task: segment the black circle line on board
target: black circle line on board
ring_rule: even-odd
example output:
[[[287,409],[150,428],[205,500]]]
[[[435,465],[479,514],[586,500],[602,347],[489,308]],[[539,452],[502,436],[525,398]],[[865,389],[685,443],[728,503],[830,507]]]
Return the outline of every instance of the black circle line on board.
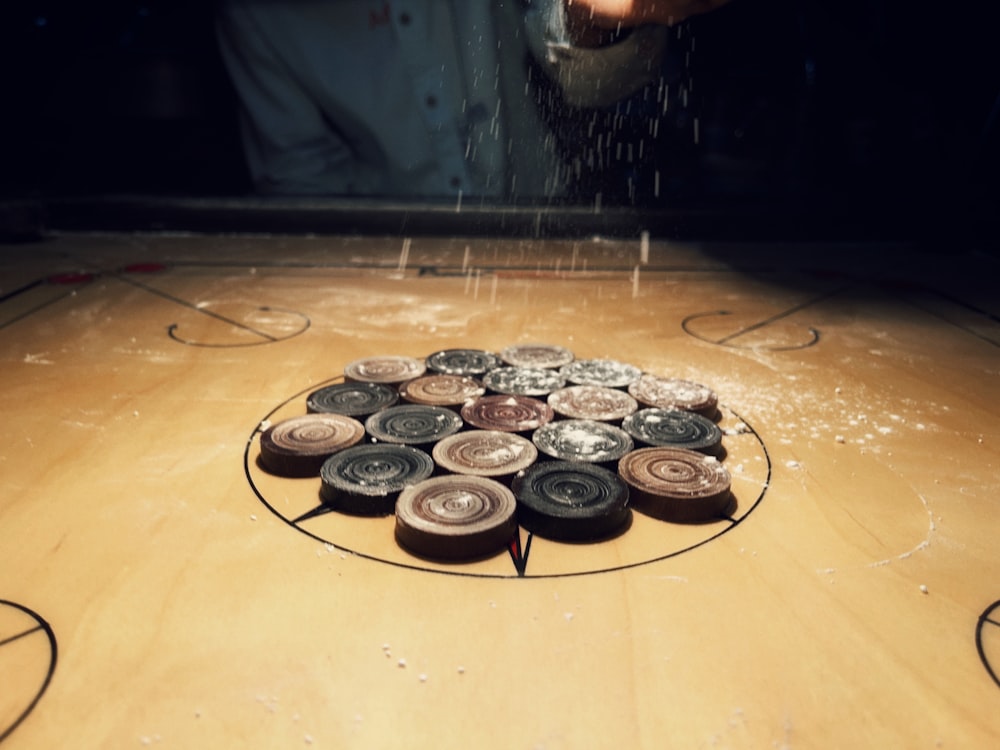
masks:
[[[818,343],[820,339],[820,333],[818,329],[811,327],[806,327],[811,337],[807,340],[800,343],[781,346],[765,345],[742,345],[730,342],[735,338],[767,326],[784,316],[784,315],[775,316],[767,320],[747,326],[719,339],[715,339],[704,336],[693,330],[690,324],[694,321],[705,318],[731,315],[733,311],[723,310],[692,314],[684,318],[681,325],[685,333],[699,340],[712,344],[729,348],[771,351],[790,351],[808,348]]]
[[[727,316],[733,313],[728,310],[718,310],[691,314],[683,319],[681,326],[684,331],[693,337],[705,342],[725,347],[774,351],[786,351],[808,348],[818,343],[820,339],[820,331],[813,327],[806,327],[810,334],[810,339],[801,343],[784,346],[743,346],[733,342],[736,338],[771,325],[802,310],[820,303],[845,291],[848,287],[842,286],[788,308],[767,318],[743,327],[718,339],[709,338],[694,331],[691,326],[692,321],[708,317]]]
[[[260,338],[262,340],[248,343],[216,344],[199,342],[182,338],[174,334],[179,324],[173,323],[167,327],[167,333],[170,338],[184,345],[199,346],[214,348],[232,348],[250,346],[284,341],[300,334],[309,328],[310,322],[308,317],[297,311],[264,306],[255,308],[262,311],[273,310],[300,317],[305,323],[303,327],[286,336],[277,337],[236,320],[212,311],[177,296],[131,278],[120,272],[111,272],[111,276],[130,285],[206,316],[213,318],[231,326],[244,330]]]
[[[273,336],[257,329],[237,322],[199,307],[199,312],[206,314],[261,337],[261,340],[248,342],[215,343],[198,341],[182,337],[178,333],[179,324],[175,323],[171,324],[167,327],[167,335],[173,340],[183,345],[207,348],[237,348],[257,346],[285,341],[300,335],[311,327],[311,319],[305,314],[295,310],[270,306],[262,306],[255,309],[264,312],[276,312],[297,317],[302,321],[301,327],[286,335],[280,336]]]
[[[697,549],[739,526],[763,500],[770,485],[773,464],[766,446],[755,429],[736,412],[726,409],[746,426],[746,430],[738,433],[742,435],[751,434],[756,438],[764,454],[767,470],[760,492],[740,518],[725,517],[719,519],[729,522],[726,527],[716,533],[689,546],[654,558],[607,568],[575,572],[532,575],[526,573],[528,551],[531,539],[530,534],[525,547],[523,557],[511,554],[517,571],[512,575],[504,575],[432,568],[382,558],[336,544],[337,549],[363,559],[415,571],[469,578],[490,579],[506,579],[529,578],[533,579],[577,577],[623,571],[663,561]],[[263,495],[254,482],[250,469],[250,453],[255,437],[262,431],[261,423],[269,421],[274,414],[292,402],[323,386],[342,381],[344,376],[338,376],[305,388],[294,394],[268,412],[249,434],[244,451],[243,459],[245,476],[250,487],[260,502],[288,526],[320,543],[331,544],[329,540],[303,528],[280,513]],[[302,517],[320,513],[315,509]]]
[[[988,632],[996,632],[1000,638],[1000,599],[989,606],[978,618],[975,637],[978,655],[985,669],[995,683],[1000,687],[1000,678],[987,657],[983,643],[983,633],[986,626],[997,629]]]
[[[19,714],[7,728],[0,727],[0,742],[4,741],[27,717],[33,710],[38,703],[50,684],[55,672],[58,652],[57,644],[54,632],[49,624],[38,614],[26,607],[11,601],[0,599],[0,606],[7,606],[15,609],[27,615],[36,621],[37,625],[23,632],[4,639],[0,641],[0,648],[10,643],[38,632],[43,632],[48,640],[51,655],[48,669],[42,684],[29,704],[20,715]]]

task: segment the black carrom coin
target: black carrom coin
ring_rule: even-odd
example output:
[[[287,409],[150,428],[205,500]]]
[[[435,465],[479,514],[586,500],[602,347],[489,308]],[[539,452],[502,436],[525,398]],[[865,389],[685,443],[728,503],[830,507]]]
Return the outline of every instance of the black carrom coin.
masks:
[[[404,488],[430,478],[435,465],[429,454],[410,446],[386,444],[365,444],[346,449],[330,457],[320,468],[321,488],[320,495],[323,502],[336,510],[359,515],[387,515],[394,512],[396,499]]]
[[[383,384],[371,383],[339,383],[318,389],[307,397],[307,411],[314,413],[335,413],[353,417],[362,420],[382,409],[395,405],[400,397],[396,390]]]
[[[621,530],[629,518],[629,490],[626,484],[612,472],[597,466],[564,461],[539,462],[513,480],[512,489],[517,500],[519,523],[531,532],[551,539],[567,541],[592,541],[608,538]]]
[[[714,422],[696,413],[673,409],[648,408],[640,410],[624,419],[621,427],[634,438],[638,445],[684,448],[718,456],[722,449],[722,431]]]
[[[426,368],[433,373],[453,375],[461,375],[475,377],[480,377],[490,370],[494,369],[500,365],[500,360],[497,355],[487,351],[476,349],[450,349],[436,352],[426,358]]]
[[[444,437],[458,432],[464,426],[461,417],[454,411],[445,407],[410,404],[405,404],[387,408],[367,418],[364,426],[371,438],[380,442],[429,447]]]

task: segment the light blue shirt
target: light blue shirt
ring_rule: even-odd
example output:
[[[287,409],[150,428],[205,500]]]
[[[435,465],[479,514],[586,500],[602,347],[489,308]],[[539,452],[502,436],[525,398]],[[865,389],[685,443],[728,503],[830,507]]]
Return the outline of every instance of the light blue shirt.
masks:
[[[242,136],[251,177],[258,192],[274,194],[321,194],[420,197],[472,196],[503,197],[561,195],[574,174],[561,155],[543,116],[554,83],[563,101],[578,106],[605,106],[632,93],[657,76],[667,30],[657,27],[640,27],[618,44],[598,49],[574,48],[568,40],[561,0],[229,0],[222,4],[218,25],[221,53],[240,99]]]

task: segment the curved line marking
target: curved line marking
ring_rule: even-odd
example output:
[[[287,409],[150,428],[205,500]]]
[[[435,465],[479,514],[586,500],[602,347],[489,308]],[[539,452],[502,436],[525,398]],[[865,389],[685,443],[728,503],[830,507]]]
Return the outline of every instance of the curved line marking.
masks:
[[[225,321],[261,337],[260,341],[232,343],[221,343],[203,342],[185,338],[178,334],[179,323],[172,323],[167,328],[167,335],[173,340],[184,345],[208,348],[236,348],[257,346],[285,341],[301,334],[311,327],[311,319],[303,313],[293,310],[268,306],[262,306],[255,309],[262,311],[272,311],[298,317],[303,321],[302,327],[285,336],[273,336],[257,329],[225,319]],[[213,316],[222,319],[221,316]],[[207,313],[208,311],[200,310]]]

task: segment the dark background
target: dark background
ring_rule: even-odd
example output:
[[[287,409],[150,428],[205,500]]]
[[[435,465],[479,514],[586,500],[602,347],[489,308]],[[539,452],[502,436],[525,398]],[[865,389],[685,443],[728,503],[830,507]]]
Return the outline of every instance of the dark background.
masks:
[[[723,10],[688,23],[666,66],[665,76],[691,88],[688,108],[674,109],[641,173],[610,170],[582,187],[576,198],[586,204],[595,186],[604,190],[605,202],[656,207],[754,205],[806,207],[841,206],[853,211],[918,217],[933,213],[947,223],[992,216],[1000,191],[996,99],[1000,93],[1000,47],[984,10],[900,0],[738,0]],[[120,194],[189,197],[247,195],[250,191],[238,141],[235,100],[215,47],[212,3],[178,0],[71,2],[14,0],[0,10],[3,128],[0,146],[0,198],[10,199]],[[648,183],[653,166],[660,172],[660,192],[654,197]],[[694,116],[699,119],[699,143],[691,137]],[[629,177],[644,189],[625,189]],[[572,117],[564,126],[572,143]],[[594,113],[576,113],[580,122]]]

